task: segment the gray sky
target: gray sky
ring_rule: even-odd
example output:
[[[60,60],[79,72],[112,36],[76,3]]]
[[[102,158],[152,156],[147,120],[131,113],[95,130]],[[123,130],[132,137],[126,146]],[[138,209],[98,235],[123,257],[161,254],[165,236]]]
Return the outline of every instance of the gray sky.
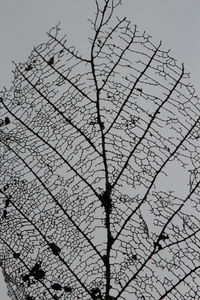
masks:
[[[93,17],[95,0],[0,0],[0,40],[1,46],[0,51],[0,91],[4,86],[9,87],[11,83],[13,66],[12,61],[19,62],[25,62],[33,47],[46,40],[46,32],[54,25],[60,21],[63,33],[66,33],[69,41],[83,50],[87,50],[89,30],[90,25],[86,20]],[[199,15],[200,7],[200,0],[124,0],[124,5],[118,9],[118,16],[125,16],[137,24],[139,29],[146,30],[149,34],[153,36],[155,42],[162,39],[164,48],[168,49],[172,49],[171,55],[180,61],[185,63],[186,70],[191,71],[191,81],[200,95],[200,88],[200,21]],[[5,285],[3,283],[0,271],[0,300],[7,300]]]

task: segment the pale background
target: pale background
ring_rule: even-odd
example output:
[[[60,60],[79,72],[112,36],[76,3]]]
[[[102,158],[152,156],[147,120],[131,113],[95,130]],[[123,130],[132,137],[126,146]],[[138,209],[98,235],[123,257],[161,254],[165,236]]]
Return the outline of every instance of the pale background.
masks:
[[[89,29],[90,25],[86,20],[93,17],[95,6],[95,0],[0,0],[0,91],[4,86],[8,87],[11,83],[13,66],[12,61],[19,62],[25,62],[33,47],[46,40],[45,33],[54,25],[60,21],[63,32],[67,34],[67,38],[74,45],[85,51],[87,50]],[[153,36],[155,43],[162,39],[164,49],[172,48],[171,55],[180,61],[185,63],[186,70],[191,71],[191,81],[194,85],[199,95],[200,93],[200,20],[199,16],[200,8],[200,0],[123,0],[124,4],[118,9],[118,16],[126,16],[142,30],[146,30],[149,34]],[[6,288],[0,270],[0,300],[6,300],[10,299],[6,294]]]

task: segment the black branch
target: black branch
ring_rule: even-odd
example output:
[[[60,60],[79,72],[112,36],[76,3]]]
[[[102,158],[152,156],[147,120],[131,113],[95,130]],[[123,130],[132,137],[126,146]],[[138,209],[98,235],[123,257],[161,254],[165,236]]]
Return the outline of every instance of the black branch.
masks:
[[[200,107],[198,98],[183,65],[178,63],[162,46],[161,42],[156,44],[146,32],[141,32],[125,18],[116,18],[116,10],[122,0],[95,0],[96,12],[92,20],[93,36],[89,39],[88,56],[84,57],[75,47],[69,46],[65,35],[61,35],[59,25],[54,26],[48,34],[47,41],[34,48],[26,62],[14,65],[14,77],[11,87],[1,92],[0,99],[0,246],[0,263],[11,300],[67,300],[153,300],[199,299],[200,288],[199,242],[200,238],[199,206],[200,126]]]

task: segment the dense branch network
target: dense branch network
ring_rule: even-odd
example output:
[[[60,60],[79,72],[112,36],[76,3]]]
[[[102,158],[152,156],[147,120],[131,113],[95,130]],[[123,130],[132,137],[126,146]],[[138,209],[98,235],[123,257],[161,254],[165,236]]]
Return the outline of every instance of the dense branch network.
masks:
[[[48,40],[34,49],[27,62],[15,65],[14,78],[11,88],[1,93],[0,154],[0,262],[11,298],[16,300],[59,299],[79,299],[108,300],[115,299],[160,300],[197,299],[199,294],[199,217],[199,138],[200,127],[199,116],[199,98],[195,95],[193,87],[188,81],[189,74],[159,44],[155,45],[149,35],[141,32],[126,19],[114,18],[114,10],[122,1],[108,0],[96,1],[96,16],[91,22],[93,29],[88,57],[84,57],[73,47],[68,46],[65,36],[61,36],[59,26],[53,27],[48,34]],[[180,169],[185,183],[182,193],[167,188],[171,170]]]

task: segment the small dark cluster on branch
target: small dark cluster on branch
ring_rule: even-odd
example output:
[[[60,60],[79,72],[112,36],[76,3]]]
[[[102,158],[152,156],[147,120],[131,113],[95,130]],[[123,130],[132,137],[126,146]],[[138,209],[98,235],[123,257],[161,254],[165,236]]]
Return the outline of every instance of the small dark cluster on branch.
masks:
[[[11,87],[1,92],[0,101],[0,265],[12,300],[156,300],[198,300],[200,295],[199,235],[200,231],[199,212],[199,181],[200,153],[199,134],[200,130],[199,101],[183,65],[178,62],[145,32],[141,32],[125,18],[116,18],[116,11],[123,0],[94,0],[96,7],[95,17],[90,21],[94,33],[89,40],[88,53],[86,57],[69,44],[66,37],[61,35],[59,25],[54,26],[49,32],[47,41],[34,48],[26,63],[15,64],[14,76]]]
[[[60,255],[58,254],[62,251],[61,250],[55,243],[50,243],[49,246],[53,253],[53,254],[57,256],[58,255]]]
[[[100,195],[99,196],[100,202],[101,200],[101,204],[104,208],[106,212],[107,210],[110,214],[111,213],[112,205],[112,201],[110,195],[111,194],[107,191],[104,192]]]
[[[28,281],[31,276],[33,276],[35,280],[43,279],[44,278],[45,272],[41,269],[40,268],[40,264],[38,263],[36,263],[34,267],[31,269],[30,273],[25,275],[22,277],[23,281]]]

